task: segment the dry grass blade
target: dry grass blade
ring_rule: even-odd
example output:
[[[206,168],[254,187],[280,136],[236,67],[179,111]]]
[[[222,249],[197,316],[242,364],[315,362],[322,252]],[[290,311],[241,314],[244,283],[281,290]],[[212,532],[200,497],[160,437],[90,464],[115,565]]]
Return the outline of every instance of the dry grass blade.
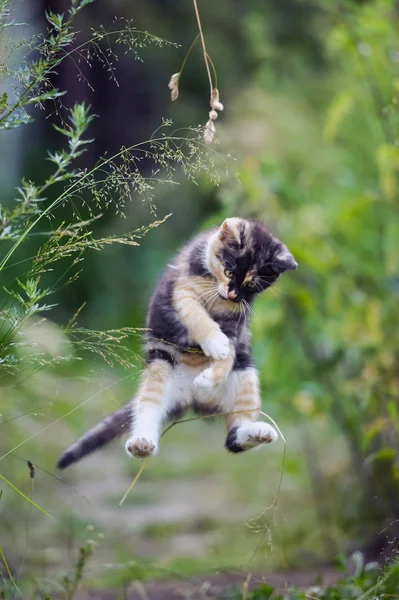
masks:
[[[53,517],[47,512],[27,496],[13,484],[8,480],[1,474],[0,473],[0,478],[16,492],[32,505],[39,510],[44,514],[50,518],[53,519]]]
[[[271,511],[271,517],[270,521],[272,525],[274,518],[280,495],[282,484],[285,467],[286,455],[286,447],[287,445],[286,440],[281,430],[273,419],[263,411],[259,411],[260,414],[275,427],[284,443],[284,448],[281,465],[280,475],[276,493],[272,504],[268,507],[257,517],[251,520],[248,524],[250,528],[255,530],[257,533],[261,533],[261,537],[258,543],[254,549],[250,554],[248,559],[245,564],[248,565],[253,559],[264,542],[266,537],[270,535],[270,524],[257,524],[268,511]]]
[[[125,377],[118,380],[103,388],[99,391],[88,398],[60,417],[54,421],[33,434],[15,446],[7,452],[0,457],[0,461],[7,457],[20,447],[32,439],[36,437],[54,425],[58,423],[68,416],[105,391],[122,382],[132,377],[130,374]]]
[[[260,414],[273,424],[284,442],[284,450],[278,488],[272,504],[267,510],[271,509],[274,511],[277,505],[280,493],[283,477],[286,453],[286,441],[280,429],[272,418],[262,411],[259,411]],[[170,430],[170,429],[176,425],[190,422],[212,418],[218,416],[226,416],[250,412],[249,410],[242,411],[233,411],[218,413],[213,413],[209,415],[205,415],[184,419],[171,423],[162,433],[161,438],[165,436]],[[144,470],[150,457],[147,457],[143,462],[141,467],[134,478],[132,482],[120,501],[119,506],[122,506],[130,492],[136,484]],[[249,563],[255,555],[268,530],[265,528],[261,541],[254,550],[248,562]],[[262,517],[264,513],[263,513],[253,521],[255,521]],[[251,409],[254,411],[258,411],[258,409]]]
[[[252,573],[248,573],[247,577],[243,585],[242,596],[242,600],[247,600],[248,596],[248,589],[249,583],[252,577]]]
[[[144,459],[142,465],[140,469],[134,478],[132,482],[119,503],[119,506],[122,506],[128,495],[134,486],[137,482],[145,468],[146,465],[150,457],[146,457],[148,458]]]

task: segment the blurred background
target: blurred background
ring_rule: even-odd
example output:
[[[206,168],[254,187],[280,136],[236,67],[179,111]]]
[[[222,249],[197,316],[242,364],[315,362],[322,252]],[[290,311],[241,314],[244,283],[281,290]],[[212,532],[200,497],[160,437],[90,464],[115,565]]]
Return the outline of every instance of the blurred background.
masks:
[[[86,253],[79,278],[52,295],[53,309],[30,334],[35,343],[70,348],[61,329],[84,303],[78,322],[89,330],[144,326],[146,306],[157,278],[176,250],[194,233],[234,215],[262,219],[287,245],[300,264],[297,272],[284,276],[272,290],[257,300],[252,325],[254,355],[261,374],[263,409],[277,422],[286,439],[259,451],[231,457],[223,449],[224,433],[221,422],[195,421],[173,427],[163,439],[159,455],[150,461],[122,507],[117,506],[141,464],[127,459],[120,441],[59,475],[54,466],[60,452],[86,429],[132,397],[142,362],[132,368],[111,367],[98,356],[77,352],[81,358],[19,378],[3,377],[0,407],[1,470],[5,477],[54,517],[49,519],[5,484],[0,503],[2,547],[14,572],[41,582],[72,567],[79,547],[89,535],[99,544],[86,575],[87,581],[122,589],[133,581],[156,577],[164,579],[226,570],[262,572],[329,564],[337,555],[359,549],[376,560],[394,548],[399,514],[398,413],[398,330],[399,256],[398,183],[399,13],[396,1],[222,0],[199,3],[207,48],[217,70],[218,86],[225,109],[218,119],[216,152],[228,157],[230,176],[221,168],[218,186],[199,172],[195,185],[177,168],[173,179],[179,186],[160,184],[155,189],[156,218],[173,215],[141,240],[138,247],[117,245]],[[76,102],[86,101],[95,117],[87,133],[94,141],[79,161],[82,169],[101,158],[148,139],[166,118],[182,136],[189,126],[203,126],[208,118],[209,86],[199,42],[195,45],[180,80],[180,98],[172,105],[168,85],[171,74],[177,72],[198,31],[192,2],[105,0],[87,5],[77,18],[75,46],[92,36],[91,29],[119,30],[132,20],[132,25],[180,45],[139,48],[140,60],[121,44],[115,46],[114,77],[105,60],[65,59],[51,76],[55,86],[68,92],[62,99],[64,108],[33,109],[34,123],[0,133],[1,204],[11,206],[21,179],[45,182],[50,168],[45,152],[62,147],[66,140],[52,125]],[[111,207],[91,227],[97,236],[118,235],[154,221],[150,205],[134,192],[122,218]],[[66,14],[70,0],[16,3],[16,20],[26,23],[15,34],[18,39],[46,31],[45,10]],[[41,244],[33,235],[19,250],[19,261],[28,260]],[[2,285],[8,286],[22,271],[18,263],[12,272],[2,273]],[[63,264],[45,276],[54,284],[62,274]],[[70,219],[69,205],[58,211],[59,222]],[[140,338],[129,342],[132,351],[141,353]],[[33,481],[25,461],[29,460],[37,467]],[[10,248],[5,240],[2,255]]]

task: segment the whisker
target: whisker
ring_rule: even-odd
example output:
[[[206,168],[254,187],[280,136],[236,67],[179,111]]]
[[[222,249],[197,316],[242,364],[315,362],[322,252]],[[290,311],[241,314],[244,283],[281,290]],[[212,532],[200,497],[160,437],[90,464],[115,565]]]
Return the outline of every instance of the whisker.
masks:
[[[218,290],[217,288],[213,288],[206,291],[199,296],[199,298],[203,298],[203,297],[211,294],[215,292],[218,292]]]
[[[238,329],[241,321],[241,303],[239,306],[239,318],[237,322],[236,327],[234,331],[235,332],[237,332]]]
[[[229,312],[227,317],[226,319],[227,321],[231,321],[235,319],[237,315],[238,312],[239,314],[239,309],[234,309]]]
[[[199,278],[201,278],[207,275],[208,275],[212,277],[213,277],[209,270],[206,269],[197,276]]]
[[[245,305],[243,308],[244,324],[245,327],[248,327],[248,314],[246,310],[245,309]]]
[[[269,288],[273,294],[277,299],[281,300],[281,297],[277,294],[275,290],[277,289],[278,291],[278,288],[271,287]]]
[[[208,299],[207,301],[219,294],[218,290],[210,290],[204,294],[202,295],[209,298]]]
[[[244,301],[244,302],[249,311],[254,317],[259,323],[259,320],[254,310],[249,303],[245,300]]]
[[[281,288],[274,285],[270,287],[274,290],[277,290],[280,294],[285,295],[289,295],[288,293]]]
[[[215,282],[203,282],[201,285],[201,289],[204,289],[205,291],[211,289],[216,289],[218,288],[218,284],[215,280]]]
[[[242,316],[244,316],[244,326],[246,326],[246,315],[244,309],[243,311],[243,306],[240,301],[239,306],[239,310],[240,314],[239,318],[235,331],[237,331],[240,325]]]
[[[289,295],[289,294],[280,288],[275,285],[276,284],[272,282],[274,281],[269,281],[267,280],[271,278],[263,277],[258,277],[258,279],[264,280],[271,285],[269,286],[272,287],[280,292],[285,295]]]
[[[217,292],[213,294],[203,305],[205,308],[208,303],[213,302],[214,304],[214,302],[219,295],[219,293]]]
[[[225,259],[225,261],[224,261],[227,266],[234,268],[236,267],[236,262],[232,257],[231,261],[230,259]]]

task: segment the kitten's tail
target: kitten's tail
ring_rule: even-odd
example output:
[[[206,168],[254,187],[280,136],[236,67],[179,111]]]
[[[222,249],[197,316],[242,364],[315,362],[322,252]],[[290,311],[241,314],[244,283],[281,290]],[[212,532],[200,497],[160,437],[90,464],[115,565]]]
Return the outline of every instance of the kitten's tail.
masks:
[[[112,414],[108,416],[94,427],[88,431],[63,453],[57,461],[57,468],[63,469],[78,461],[85,456],[92,453],[125,433],[128,433],[130,420],[130,408],[129,404]]]

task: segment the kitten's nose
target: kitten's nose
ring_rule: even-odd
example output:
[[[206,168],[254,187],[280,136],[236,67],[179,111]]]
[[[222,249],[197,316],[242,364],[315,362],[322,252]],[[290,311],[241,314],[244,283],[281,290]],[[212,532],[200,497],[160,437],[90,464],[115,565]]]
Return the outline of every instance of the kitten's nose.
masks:
[[[232,290],[228,292],[228,297],[231,299],[235,299],[237,296],[237,292],[233,290]]]

